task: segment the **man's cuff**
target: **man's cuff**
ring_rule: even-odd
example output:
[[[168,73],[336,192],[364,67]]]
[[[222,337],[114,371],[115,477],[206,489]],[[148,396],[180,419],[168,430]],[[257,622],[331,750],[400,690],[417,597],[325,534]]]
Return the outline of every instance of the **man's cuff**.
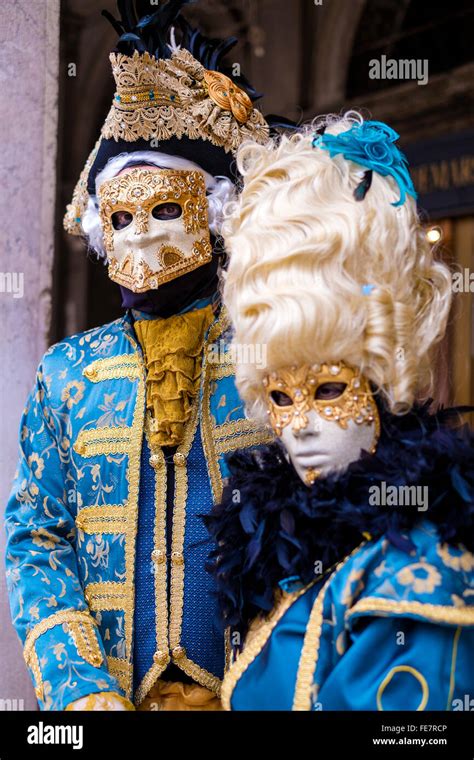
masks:
[[[33,678],[37,698],[42,710],[63,710],[70,702],[92,693],[110,691],[123,693],[116,679],[108,673],[105,651],[98,631],[96,622],[89,612],[67,609],[55,613],[39,622],[28,634],[24,648],[24,657]]]

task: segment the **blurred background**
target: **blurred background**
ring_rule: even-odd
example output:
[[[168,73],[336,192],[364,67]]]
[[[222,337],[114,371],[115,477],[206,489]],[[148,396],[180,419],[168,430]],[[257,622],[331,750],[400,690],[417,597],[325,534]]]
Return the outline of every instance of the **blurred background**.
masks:
[[[202,0],[184,13],[209,36],[236,36],[241,40],[230,56],[264,96],[260,102],[261,111],[303,121],[324,113],[355,107],[374,119],[386,121],[401,134],[401,145],[409,157],[427,237],[458,273],[449,331],[439,351],[435,397],[445,403],[474,403],[474,45],[474,3],[470,0],[435,2],[423,0]],[[114,92],[108,57],[117,35],[99,12],[102,8],[115,11],[115,0],[3,0],[0,12],[0,75],[4,102],[1,129],[0,203],[3,330],[0,335],[0,411],[4,425],[1,451],[0,503],[5,504],[16,462],[18,424],[24,402],[33,382],[35,369],[47,346],[67,335],[110,321],[122,313],[118,287],[109,281],[104,266],[87,257],[83,242],[62,232],[63,213],[85,161],[99,133]],[[21,649],[9,624],[3,572],[0,577],[0,700],[23,699],[26,708],[36,703],[21,659]],[[25,287],[22,297],[15,297],[7,276],[22,273]]]

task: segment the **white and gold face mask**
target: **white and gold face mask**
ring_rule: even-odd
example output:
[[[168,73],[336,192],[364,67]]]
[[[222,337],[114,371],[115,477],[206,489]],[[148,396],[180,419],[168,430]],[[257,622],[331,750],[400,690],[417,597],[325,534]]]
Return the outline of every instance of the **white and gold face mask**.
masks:
[[[282,439],[290,460],[299,476],[307,485],[311,485],[318,477],[346,469],[350,463],[359,459],[362,449],[374,453],[380,433],[380,419],[368,380],[354,368],[340,363],[336,365],[326,364],[284,368],[265,377],[263,381],[268,402],[268,413],[273,430]]]
[[[100,216],[109,263],[109,277],[115,282],[137,293],[145,292],[195,269],[212,260],[212,251],[208,221],[207,202],[204,175],[197,170],[153,169],[135,168],[122,175],[103,182],[98,191]]]

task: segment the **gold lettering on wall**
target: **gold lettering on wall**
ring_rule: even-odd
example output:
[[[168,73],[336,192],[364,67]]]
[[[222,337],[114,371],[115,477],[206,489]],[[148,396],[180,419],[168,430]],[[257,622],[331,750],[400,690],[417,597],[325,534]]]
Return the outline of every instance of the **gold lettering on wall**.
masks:
[[[415,187],[418,193],[423,195],[432,192],[467,186],[474,185],[474,156],[463,156],[458,158],[425,164],[412,168],[411,172]]]

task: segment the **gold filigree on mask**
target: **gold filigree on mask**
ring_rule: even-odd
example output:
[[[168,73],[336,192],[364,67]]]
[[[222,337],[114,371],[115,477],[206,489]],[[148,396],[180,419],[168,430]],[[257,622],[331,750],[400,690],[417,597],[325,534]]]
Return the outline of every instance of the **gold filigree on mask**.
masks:
[[[103,232],[104,244],[109,260],[109,276],[116,282],[138,292],[144,292],[207,263],[213,257],[208,224],[208,208],[204,175],[198,171],[167,169],[152,170],[137,168],[103,183],[99,189],[99,211]],[[131,244],[127,234],[127,244],[121,231],[115,230],[112,222],[113,214],[118,211],[125,211],[132,215],[133,233],[138,237],[136,246]],[[171,203],[181,206],[181,214],[178,218],[161,220],[153,219],[151,212],[157,205]],[[145,243],[139,237],[149,233],[150,240]],[[157,232],[157,240],[152,239],[153,225]]]
[[[350,419],[359,425],[366,424],[375,424],[376,441],[380,433],[380,421],[378,411],[367,378],[360,374],[359,370],[341,362],[337,364],[305,365],[284,368],[265,376],[263,381],[268,402],[268,413],[273,430],[280,437],[284,427],[291,424],[296,433],[308,426],[307,414],[314,409],[322,418],[336,423],[346,430]],[[331,399],[316,399],[318,387],[328,383],[337,383],[344,384],[345,388],[339,396]],[[275,391],[285,394],[291,399],[286,406],[279,405],[271,395]]]

